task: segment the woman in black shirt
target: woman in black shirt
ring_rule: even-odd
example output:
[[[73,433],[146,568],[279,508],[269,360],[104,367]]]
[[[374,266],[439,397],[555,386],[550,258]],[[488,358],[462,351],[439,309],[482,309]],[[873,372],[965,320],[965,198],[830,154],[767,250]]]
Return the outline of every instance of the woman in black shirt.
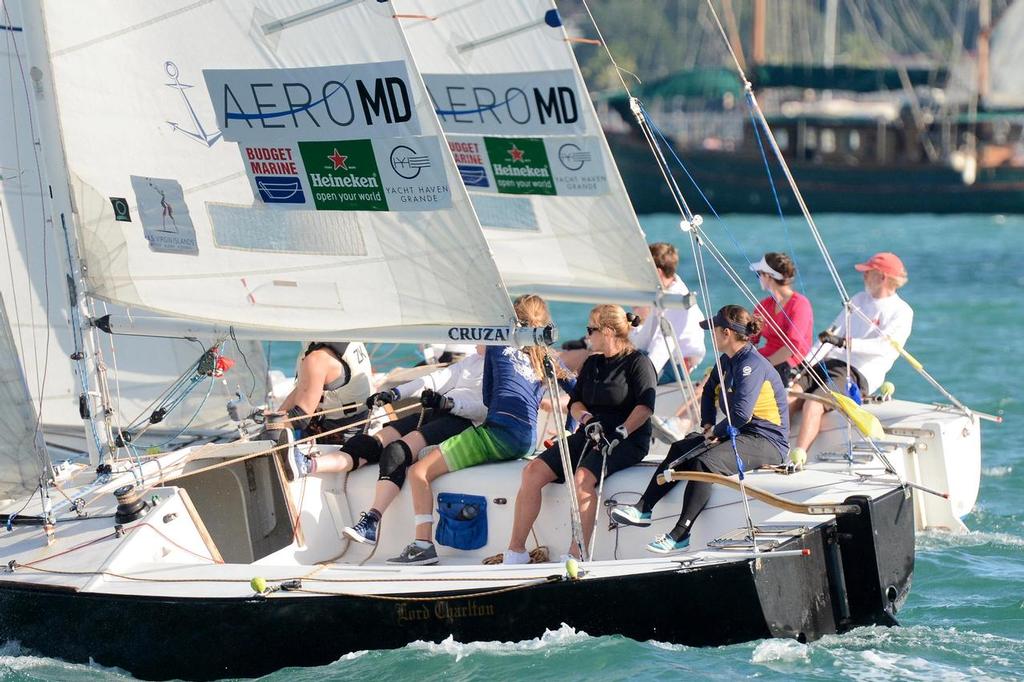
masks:
[[[592,446],[588,434],[600,430],[609,441],[620,441],[608,455],[605,465],[605,477],[643,460],[648,453],[652,430],[650,418],[654,411],[657,379],[651,360],[633,347],[629,339],[630,328],[640,321],[617,305],[600,305],[591,310],[587,330],[592,353],[583,364],[569,403],[569,415],[582,425],[568,440],[570,458],[575,471],[574,479],[579,500],[584,540],[589,542],[596,516],[596,490],[602,469],[602,448]],[[523,469],[521,486],[516,499],[514,524],[505,563],[527,563],[529,558],[524,545],[541,507],[541,489],[549,483],[566,481],[557,444],[546,450]],[[571,547],[570,553],[577,554],[577,548]]]

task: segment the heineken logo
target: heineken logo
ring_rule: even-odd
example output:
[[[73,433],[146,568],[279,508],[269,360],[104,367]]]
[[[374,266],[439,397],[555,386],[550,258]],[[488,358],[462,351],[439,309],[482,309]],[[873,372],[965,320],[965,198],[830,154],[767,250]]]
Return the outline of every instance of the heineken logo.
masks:
[[[377,166],[371,140],[350,140],[342,142],[299,142],[299,148],[317,210],[364,210],[387,211],[388,205],[382,187],[381,177]]]
[[[495,138],[485,137],[484,142],[489,156],[492,161],[491,167],[499,193],[522,194],[555,195],[556,191],[544,142],[537,138]]]

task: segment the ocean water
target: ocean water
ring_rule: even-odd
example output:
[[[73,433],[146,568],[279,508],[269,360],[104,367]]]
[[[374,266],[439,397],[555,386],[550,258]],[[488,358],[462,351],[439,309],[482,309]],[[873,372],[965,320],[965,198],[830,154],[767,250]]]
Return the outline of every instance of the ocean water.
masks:
[[[283,670],[264,678],[275,682],[365,679],[475,680],[480,679],[678,679],[684,676],[725,681],[746,676],[772,680],[804,679],[909,680],[1024,679],[1024,371],[1015,350],[1024,331],[1024,216],[879,216],[819,215],[817,222],[851,296],[863,286],[852,265],[876,251],[891,250],[903,257],[911,281],[900,293],[915,309],[914,331],[907,347],[949,391],[974,409],[1004,415],[1004,424],[983,423],[984,462],[980,496],[975,511],[964,520],[972,531],[967,535],[927,534],[919,538],[913,589],[899,617],[901,627],[860,629],[807,644],[786,640],[769,640],[717,648],[696,649],[659,642],[638,642],[619,637],[593,637],[565,626],[531,641],[508,643],[417,642],[399,650],[357,652],[323,667]],[[706,233],[739,271],[767,250],[783,250],[796,255],[804,292],[814,303],[817,330],[825,328],[839,309],[839,299],[803,221],[763,217],[728,217],[705,222]],[[40,658],[10,642],[0,649],[0,680],[99,680],[132,679],[119,671]],[[687,239],[671,216],[649,216],[641,219],[649,240],[672,240],[683,252],[681,275],[693,287],[696,279]],[[899,396],[927,402],[942,398],[900,360],[889,375]],[[552,308],[563,339],[581,335],[588,307],[556,304]],[[712,262],[707,265],[713,307],[745,301]],[[413,359],[413,348],[378,347],[381,369]],[[275,344],[271,349],[273,364],[287,372],[293,365],[297,344]]]

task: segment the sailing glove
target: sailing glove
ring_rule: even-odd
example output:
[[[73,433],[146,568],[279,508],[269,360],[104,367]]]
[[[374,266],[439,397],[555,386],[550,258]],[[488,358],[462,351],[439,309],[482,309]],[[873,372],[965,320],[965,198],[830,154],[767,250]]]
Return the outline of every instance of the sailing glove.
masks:
[[[424,389],[420,397],[420,403],[423,408],[428,408],[432,409],[437,413],[446,413],[451,411],[454,406],[454,400],[442,393],[435,392],[431,389]]]
[[[819,333],[818,338],[821,343],[827,343],[839,348],[844,348],[846,342],[845,337],[839,336],[832,332],[827,330]]]
[[[603,428],[600,422],[596,421],[590,421],[584,428],[585,433],[588,438],[598,443],[604,436]]]
[[[367,398],[366,403],[367,408],[371,410],[377,407],[388,404],[400,399],[400,395],[396,389],[392,388],[387,391],[378,392],[373,394]]]

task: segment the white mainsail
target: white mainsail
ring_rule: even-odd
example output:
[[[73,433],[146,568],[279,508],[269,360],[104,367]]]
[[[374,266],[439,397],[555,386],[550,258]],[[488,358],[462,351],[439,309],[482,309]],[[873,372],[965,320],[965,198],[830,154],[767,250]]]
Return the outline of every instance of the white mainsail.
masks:
[[[188,318],[315,337],[320,333],[393,328],[408,325],[507,325],[514,319],[509,300],[449,155],[442,152],[443,137],[390,4],[366,0],[337,1],[301,0],[221,3],[147,0],[138,2],[54,0],[43,6],[65,154],[71,180],[85,278],[91,294],[106,300]]]
[[[63,251],[67,248],[59,229],[55,229],[47,190],[49,183],[44,162],[35,146],[39,133],[39,122],[32,110],[35,93],[30,71],[25,33],[39,28],[24,23],[21,2],[6,2],[2,23],[8,26],[0,43],[0,129],[8,132],[0,140],[0,262],[0,286],[17,353],[44,429],[63,428],[82,429],[78,398],[84,390],[70,356],[76,351],[72,335]],[[197,359],[202,350],[198,344],[180,339],[139,339],[123,337],[103,343],[104,358],[111,370],[110,385],[117,421],[123,425],[143,412],[153,399]],[[208,399],[206,385],[189,397],[161,423],[162,428],[178,428],[188,421],[198,430],[226,424],[223,403],[239,385],[247,392],[254,389],[258,398],[265,392],[266,362],[259,343],[240,341],[240,351],[229,342],[226,354],[238,360],[237,368],[225,375],[226,382],[214,382]],[[126,312],[119,306],[110,305],[111,312]]]
[[[396,0],[410,46],[439,116],[449,144],[501,272],[510,289],[536,288],[556,298],[648,304],[660,290],[644,237],[610,152],[555,7],[549,0],[502,0],[453,3],[442,0]]]

